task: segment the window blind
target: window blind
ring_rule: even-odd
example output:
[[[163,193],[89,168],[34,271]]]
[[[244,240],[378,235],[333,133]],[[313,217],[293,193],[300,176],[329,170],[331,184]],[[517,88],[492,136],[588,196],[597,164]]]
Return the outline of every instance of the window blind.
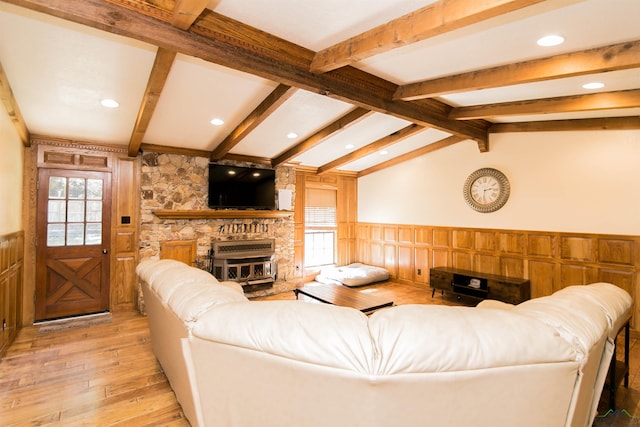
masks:
[[[330,189],[306,188],[305,213],[305,227],[337,227],[336,206],[336,190]]]

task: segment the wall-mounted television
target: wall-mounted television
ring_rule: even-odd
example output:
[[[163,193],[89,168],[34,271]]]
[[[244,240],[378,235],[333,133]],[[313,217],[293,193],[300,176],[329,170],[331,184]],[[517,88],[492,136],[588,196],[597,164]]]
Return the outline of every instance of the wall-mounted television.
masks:
[[[271,210],[275,209],[275,170],[250,167],[229,166],[209,163],[208,192],[208,206],[213,209],[258,209]]]

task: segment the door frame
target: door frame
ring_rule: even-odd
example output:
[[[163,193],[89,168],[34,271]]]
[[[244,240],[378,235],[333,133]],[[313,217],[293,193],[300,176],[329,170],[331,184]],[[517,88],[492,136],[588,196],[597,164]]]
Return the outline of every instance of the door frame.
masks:
[[[141,154],[131,157],[126,146],[117,146],[67,140],[44,136],[32,135],[29,146],[25,147],[24,156],[24,178],[23,182],[24,196],[23,214],[24,234],[24,269],[21,325],[27,326],[32,325],[35,319],[36,247],[37,182],[38,168],[51,168],[104,171],[112,173],[112,191],[110,267],[111,280],[110,311],[123,311],[136,310],[138,306],[138,282],[136,278],[135,271],[140,255],[138,244],[140,229],[140,190]]]

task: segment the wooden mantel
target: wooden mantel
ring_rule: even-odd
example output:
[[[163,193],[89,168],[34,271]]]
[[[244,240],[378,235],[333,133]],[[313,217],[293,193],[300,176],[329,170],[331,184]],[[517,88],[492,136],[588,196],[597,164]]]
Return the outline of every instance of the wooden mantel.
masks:
[[[259,218],[285,218],[293,215],[293,211],[283,210],[212,210],[153,210],[152,213],[162,219],[236,219]]]

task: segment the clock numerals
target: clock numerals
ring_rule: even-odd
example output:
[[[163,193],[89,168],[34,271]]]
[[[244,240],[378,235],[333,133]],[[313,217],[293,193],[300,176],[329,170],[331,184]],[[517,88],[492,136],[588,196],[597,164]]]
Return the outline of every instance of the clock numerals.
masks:
[[[475,180],[471,186],[471,195],[474,200],[478,203],[483,204],[488,204],[494,202],[498,197],[500,188],[500,184],[498,182],[495,178],[485,176]]]
[[[510,187],[508,180],[500,171],[489,168],[484,168],[476,171],[468,177],[464,187],[464,195],[467,202],[473,209],[482,212],[492,212],[498,209],[504,205],[509,197]]]

